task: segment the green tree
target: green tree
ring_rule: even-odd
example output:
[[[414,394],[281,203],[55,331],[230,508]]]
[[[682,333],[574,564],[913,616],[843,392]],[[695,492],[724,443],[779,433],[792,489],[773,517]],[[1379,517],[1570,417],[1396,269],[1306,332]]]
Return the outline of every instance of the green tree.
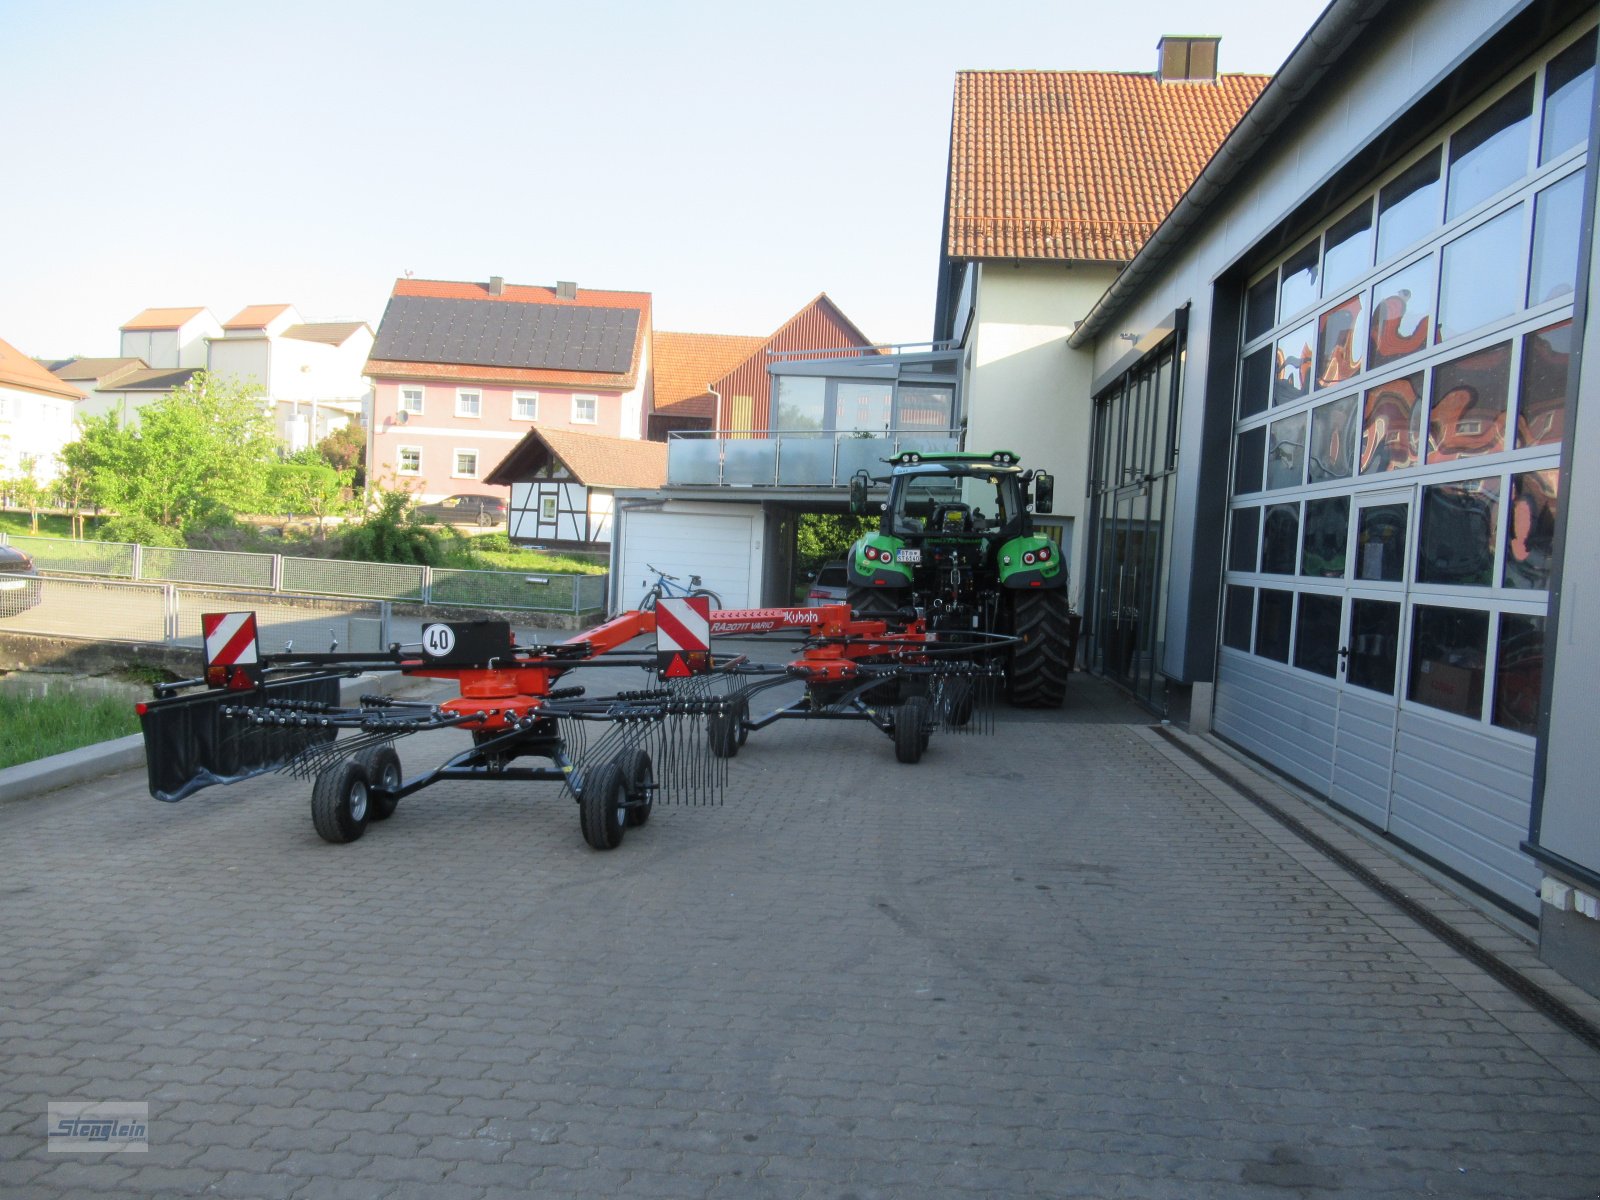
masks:
[[[348,559],[372,562],[440,566],[448,559],[451,540],[459,540],[459,535],[447,535],[420,522],[411,510],[411,497],[403,491],[390,491],[378,494],[376,508],[369,512],[361,523],[347,528],[342,538],[341,556]]]
[[[343,488],[349,477],[321,460],[316,450],[307,448],[272,468],[268,482],[274,508],[284,514],[308,513],[316,517],[319,538],[324,535],[323,521],[326,516],[340,506]],[[304,461],[311,456],[316,461]]]
[[[366,481],[365,463],[366,443],[365,433],[359,423],[351,422],[329,434],[317,444],[316,450],[322,459],[339,471],[351,473],[351,486],[358,490],[364,488]]]
[[[828,561],[843,558],[850,547],[859,537],[875,528],[878,523],[878,517],[855,517],[848,515],[807,513],[800,516],[796,533],[796,554],[795,569],[801,578],[818,569]]]
[[[30,513],[31,533],[38,534],[38,510],[45,497],[45,489],[36,478],[37,456],[24,454],[19,457],[19,472],[7,482],[7,487],[13,504],[19,507],[26,507]]]
[[[258,385],[236,383],[201,373],[179,388],[141,409],[137,426],[122,427],[114,417],[87,420],[73,459],[87,472],[91,499],[125,517],[137,516],[154,525],[184,533],[231,520],[232,514],[261,507],[267,499],[271,468],[278,461],[272,423]]]

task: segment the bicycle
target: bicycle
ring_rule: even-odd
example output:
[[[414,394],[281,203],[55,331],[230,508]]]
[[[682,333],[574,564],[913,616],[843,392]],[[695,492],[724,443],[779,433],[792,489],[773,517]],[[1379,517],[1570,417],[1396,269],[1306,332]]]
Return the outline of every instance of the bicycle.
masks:
[[[679,581],[679,577],[668,574],[650,564],[646,564],[648,570],[656,573],[657,579],[648,588],[636,606],[639,611],[653,611],[656,601],[661,598],[706,597],[711,601],[712,608],[718,610],[723,608],[721,598],[713,591],[702,586],[700,575],[690,575],[688,587],[684,587]]]

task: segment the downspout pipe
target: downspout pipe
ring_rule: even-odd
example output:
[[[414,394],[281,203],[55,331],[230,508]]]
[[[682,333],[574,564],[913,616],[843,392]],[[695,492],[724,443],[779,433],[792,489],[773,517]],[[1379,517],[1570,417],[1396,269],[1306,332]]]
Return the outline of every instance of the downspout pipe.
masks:
[[[1289,56],[1281,68],[1147,242],[1113,282],[1066,341],[1074,349],[1084,349],[1165,265],[1169,258],[1184,247],[1240,176],[1251,170],[1285,122],[1319,91],[1320,85],[1332,65],[1341,59],[1385,8],[1387,0],[1335,0]]]

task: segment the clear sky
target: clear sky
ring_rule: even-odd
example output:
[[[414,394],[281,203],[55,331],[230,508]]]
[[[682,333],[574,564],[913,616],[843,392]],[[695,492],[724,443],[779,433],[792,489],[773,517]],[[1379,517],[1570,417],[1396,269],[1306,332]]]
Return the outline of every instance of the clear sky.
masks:
[[[823,290],[875,341],[917,341],[930,337],[954,76],[960,68],[1152,70],[1161,34],[1220,34],[1223,71],[1274,72],[1322,10],[1322,0],[1121,0],[867,0],[792,4],[510,0],[275,0],[270,4],[160,0],[0,0],[0,108],[6,145],[0,188],[0,336],[32,356],[115,355],[120,324],[147,306],[205,305],[222,321],[249,303],[294,303],[306,320],[379,319],[396,276],[554,284],[653,292],[656,329],[764,335]]]

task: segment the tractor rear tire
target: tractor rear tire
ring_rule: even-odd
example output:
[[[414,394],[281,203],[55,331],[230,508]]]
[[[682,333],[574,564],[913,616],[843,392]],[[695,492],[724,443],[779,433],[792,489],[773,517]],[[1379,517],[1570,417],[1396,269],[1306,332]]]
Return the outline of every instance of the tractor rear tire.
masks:
[[[1063,703],[1071,667],[1070,654],[1072,642],[1069,604],[1065,589],[1016,591],[1012,595],[1012,632],[1020,641],[1012,650],[1008,673],[1010,703],[1016,707],[1059,708]]]
[[[871,618],[892,616],[897,613],[902,605],[903,597],[900,589],[880,589],[850,586],[847,591],[847,601],[854,612],[862,617]]]
[[[357,762],[345,759],[323,770],[315,780],[311,800],[314,827],[323,840],[335,844],[345,844],[359,839],[365,831],[371,812],[369,788],[366,773]]]
[[[402,773],[399,757],[391,745],[381,745],[369,749],[356,756],[354,761],[365,771],[369,784],[369,821],[388,820],[396,810],[399,799],[392,794],[401,787]]]
[[[637,828],[646,825],[652,813],[654,780],[653,767],[648,753],[642,749],[632,748],[622,752],[614,761],[625,779],[627,795],[630,806],[626,811],[625,828]]]
[[[616,848],[622,842],[626,820],[627,782],[616,762],[607,762],[587,773],[579,799],[581,830],[585,841],[593,850],[606,851]]]
[[[932,709],[927,699],[921,696],[911,696],[900,703],[895,710],[894,739],[897,762],[910,764],[918,763],[930,740],[932,718]]]

